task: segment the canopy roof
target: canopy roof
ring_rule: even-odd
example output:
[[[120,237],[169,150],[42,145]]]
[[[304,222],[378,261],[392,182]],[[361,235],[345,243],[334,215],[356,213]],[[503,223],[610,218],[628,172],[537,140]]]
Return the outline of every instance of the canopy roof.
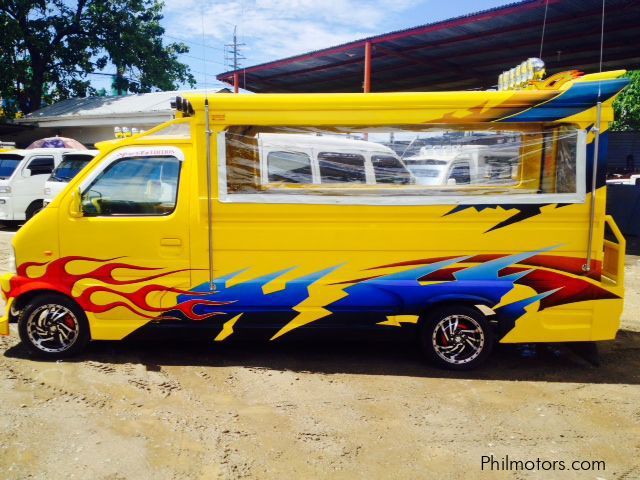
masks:
[[[549,73],[573,69],[594,73],[599,70],[602,0],[526,0],[469,15],[368,38],[341,45],[218,75],[218,79],[232,84],[236,72],[240,87],[257,92],[362,92],[364,76],[365,44],[371,44],[371,91],[423,91],[485,89],[496,85],[499,74],[528,58],[540,56],[543,23],[546,7],[547,16],[542,55]],[[636,0],[606,0],[603,70],[640,68],[640,51],[637,42],[640,19],[640,2]]]

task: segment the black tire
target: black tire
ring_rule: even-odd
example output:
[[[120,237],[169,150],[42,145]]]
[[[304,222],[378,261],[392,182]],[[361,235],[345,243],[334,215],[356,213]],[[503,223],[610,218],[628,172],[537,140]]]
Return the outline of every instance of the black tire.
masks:
[[[493,330],[483,314],[471,306],[458,305],[439,308],[425,315],[421,322],[419,332],[420,342],[424,353],[431,362],[440,367],[452,370],[464,371],[476,368],[485,361],[493,349],[494,339]]]
[[[25,212],[25,221],[27,221],[31,219],[34,215],[44,208],[44,205],[43,200],[38,200],[33,202],[28,206],[28,207]]]
[[[18,320],[18,330],[22,342],[33,355],[42,358],[53,360],[73,356],[85,348],[90,339],[89,326],[85,315],[75,302],[64,296],[53,293],[47,293],[35,297],[24,307]]]

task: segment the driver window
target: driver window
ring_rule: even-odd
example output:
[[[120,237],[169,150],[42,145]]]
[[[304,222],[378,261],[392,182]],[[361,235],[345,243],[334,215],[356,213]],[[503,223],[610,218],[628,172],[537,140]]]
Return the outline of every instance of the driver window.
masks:
[[[54,157],[34,157],[31,161],[26,168],[30,169],[32,176],[46,174],[51,174],[54,168]]]
[[[133,157],[120,159],[112,163],[105,168],[82,195],[82,211],[85,216],[140,215],[167,215],[173,212],[176,206],[180,166],[180,161],[172,156],[160,156],[158,157]]]

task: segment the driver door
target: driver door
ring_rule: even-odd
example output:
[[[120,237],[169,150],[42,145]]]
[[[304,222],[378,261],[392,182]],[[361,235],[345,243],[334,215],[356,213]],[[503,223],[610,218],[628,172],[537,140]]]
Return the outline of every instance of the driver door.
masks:
[[[66,266],[67,271],[80,277],[74,288],[74,296],[81,295],[88,289],[92,294],[83,296],[97,319],[122,323],[123,328],[117,331],[128,333],[133,327],[162,316],[162,311],[174,307],[177,294],[171,289],[188,289],[190,285],[189,228],[189,202],[186,157],[187,147],[126,147],[112,153],[80,184],[81,200],[81,215],[75,218],[65,208],[60,210],[60,257],[74,260]]]
[[[43,198],[43,191],[46,180],[54,169],[56,160],[54,155],[42,155],[31,156],[25,164],[24,168],[16,173],[13,183],[13,194],[14,202],[13,207],[16,220],[26,218],[26,212],[29,207],[35,200],[39,200]]]

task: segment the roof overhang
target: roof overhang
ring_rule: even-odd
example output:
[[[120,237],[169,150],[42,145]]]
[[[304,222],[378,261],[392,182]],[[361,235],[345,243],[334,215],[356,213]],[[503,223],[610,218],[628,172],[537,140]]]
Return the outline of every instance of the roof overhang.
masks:
[[[542,46],[542,57],[549,73],[574,69],[590,73],[599,71],[601,26],[602,22],[602,0],[525,0],[519,2],[461,17],[368,38],[288,58],[218,75],[217,79],[233,85],[235,73],[241,87],[254,92],[273,93],[312,92],[360,92],[363,88],[366,44],[371,46],[371,91],[424,91],[485,89],[496,85],[499,74],[530,57],[538,57]],[[637,30],[640,23],[640,11],[637,0],[607,0],[605,7],[604,32],[603,70],[640,68],[640,50],[637,45]],[[547,18],[544,39],[541,43],[545,9]]]
[[[151,113],[137,112],[139,113],[124,113],[109,115],[74,115],[45,117],[27,118],[17,119],[14,123],[25,125],[32,125],[40,127],[90,127],[111,126],[125,124],[128,126],[145,125],[155,125],[172,119],[175,114],[174,110],[169,109],[165,111],[158,111]]]

